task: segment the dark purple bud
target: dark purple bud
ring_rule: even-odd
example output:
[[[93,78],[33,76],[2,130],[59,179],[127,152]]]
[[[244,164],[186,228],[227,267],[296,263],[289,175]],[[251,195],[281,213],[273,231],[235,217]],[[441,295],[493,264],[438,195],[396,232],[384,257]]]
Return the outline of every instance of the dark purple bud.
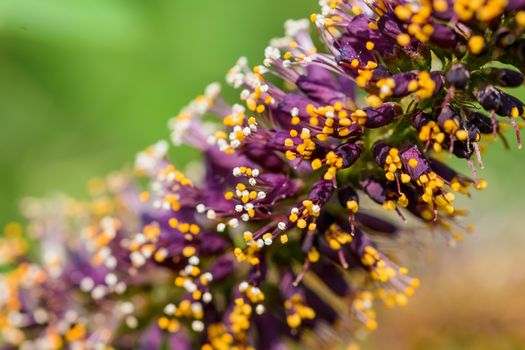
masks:
[[[377,164],[382,167],[385,163],[391,147],[381,141],[377,141],[373,146],[372,149],[372,153]]]
[[[208,256],[223,252],[226,248],[227,244],[228,244],[224,237],[214,233],[209,232],[205,233],[201,233],[202,237],[201,245],[200,250],[200,254],[204,256]]]
[[[282,171],[285,164],[281,158],[274,153],[275,150],[284,149],[284,137],[283,140],[279,145],[274,139],[268,143],[258,143],[252,142],[248,144],[243,145],[241,151],[245,154],[247,158],[256,163],[261,168],[269,170],[273,172],[278,172]],[[273,148],[274,145],[280,148]]]
[[[405,32],[403,28],[403,24],[392,14],[387,13],[379,18],[378,23],[379,31],[383,34],[395,40],[399,34],[401,34]]]
[[[460,64],[456,64],[448,71],[446,75],[446,79],[447,83],[461,89],[465,88],[469,82],[470,78],[470,74],[468,70],[464,66]]]
[[[474,148],[466,143],[456,140],[454,143],[453,148],[453,152],[456,157],[464,159],[470,159],[474,151]]]
[[[402,97],[407,95],[413,92],[409,90],[409,85],[412,81],[417,80],[418,76],[418,72],[412,71],[410,72],[405,72],[392,75],[392,79],[394,80],[395,84],[394,90],[392,96],[395,97]]]
[[[306,75],[301,76],[307,81],[323,85],[331,88],[335,90],[340,86],[337,80],[330,71],[320,66],[316,65],[308,65],[306,68]]]
[[[310,98],[322,104],[327,105],[353,97],[354,89],[349,86],[345,86],[345,90],[337,79],[327,70],[321,67],[313,65],[307,66],[307,75],[301,75],[296,82],[297,87]]]
[[[213,278],[213,283],[219,282],[225,279],[231,275],[233,271],[234,266],[233,262],[233,258],[229,256],[222,256],[213,264],[208,271],[212,274]]]
[[[458,125],[459,126],[461,121],[460,117],[450,108],[448,107],[444,107],[440,112],[437,119],[438,123],[442,128],[446,128],[446,122],[452,120],[454,120],[457,126]]]
[[[339,44],[337,48],[340,54],[336,56],[336,61],[339,65],[343,67],[348,74],[352,76],[357,76],[358,70],[363,68],[367,66],[369,61],[376,62],[375,56],[369,51],[365,48],[364,43],[355,43],[353,39],[346,35],[339,40]],[[357,66],[353,64],[354,60],[358,61],[357,62]]]
[[[429,172],[432,170],[427,160],[417,146],[411,146],[406,148],[400,152],[400,156],[403,166],[405,170],[414,181],[418,180],[420,176]]]
[[[387,78],[389,78],[391,75],[388,69],[388,68],[383,65],[379,64],[375,70],[373,72],[373,78],[372,80],[376,81],[380,79]]]
[[[300,76],[296,82],[297,87],[310,98],[323,104],[332,104],[338,101],[342,100],[341,95],[337,93],[334,89],[327,86],[314,81],[309,80],[307,76]]]
[[[305,320],[305,324],[313,326],[320,321],[323,321],[332,324],[337,321],[339,317],[337,312],[319,296],[319,294],[315,293],[309,289],[305,287],[305,296],[306,304],[311,307],[315,311],[316,317],[312,320]]]
[[[352,40],[353,44],[358,44],[362,46],[364,42],[370,41],[374,43],[374,51],[380,52],[383,54],[392,54],[394,49],[395,41],[391,38],[383,36],[380,31],[371,29],[369,25],[370,20],[368,15],[362,14],[354,17],[346,28],[348,40]]]
[[[433,32],[430,39],[437,45],[444,48],[451,49],[455,49],[459,41],[459,37],[454,30],[447,26],[437,23],[433,23]]]
[[[323,205],[329,201],[335,189],[333,181],[321,179],[314,183],[308,197],[309,200],[315,201],[323,204]]]
[[[419,131],[422,127],[435,120],[432,115],[422,111],[417,113],[412,121],[412,124],[415,129]]]
[[[378,217],[362,213],[361,211],[356,214],[356,219],[358,223],[362,225],[371,230],[391,235],[396,234],[400,229],[395,225]]]
[[[516,117],[522,115],[524,111],[524,106],[522,102],[518,99],[498,89],[493,86],[486,86],[478,91],[476,95],[478,102],[487,110],[491,111],[495,111],[498,115],[503,116],[511,116]]]
[[[501,103],[500,107],[496,111],[496,113],[502,116],[511,116],[515,117],[523,115],[524,111],[524,105],[520,100],[515,97],[504,92],[501,92]]]
[[[300,137],[291,137],[289,130],[277,130],[273,129],[268,132],[270,137],[267,141],[267,146],[275,150],[283,152],[290,148],[285,145],[285,140],[289,138],[293,140],[295,145],[300,143]]]
[[[343,276],[338,269],[333,267],[335,266],[320,262],[312,265],[311,269],[336,295],[343,297],[347,295],[350,291],[350,287]]]
[[[384,126],[392,123],[401,115],[402,111],[401,107],[397,104],[392,102],[383,103],[383,104],[377,108],[368,107],[363,109],[367,115],[365,123],[365,128],[376,128]]]
[[[317,107],[320,105],[307,97],[301,94],[297,93],[289,93],[284,96],[279,102],[277,108],[273,108],[271,111],[271,118],[277,122],[282,128],[286,129],[290,129],[294,126],[291,123],[291,112],[294,108],[298,108],[298,117],[304,120],[310,117],[306,111],[306,107],[310,104],[312,104]]]
[[[273,173],[265,173],[259,177],[259,181],[257,182],[263,183],[270,187],[274,187],[270,191],[266,193],[266,196],[263,203],[275,203],[276,201],[291,197],[296,194],[296,193],[299,188],[299,184],[297,181],[290,179],[287,175],[283,174]]]
[[[435,95],[441,91],[444,85],[444,77],[442,73],[438,71],[434,71],[436,72],[430,72],[430,76],[433,81],[434,81],[435,85],[433,95]]]
[[[338,80],[340,87],[340,91],[349,98],[353,100],[355,99],[356,86],[355,81],[346,76],[340,76],[339,75]]]
[[[391,79],[394,79],[395,85],[392,96],[395,97],[403,97],[410,94],[410,93],[414,92],[414,89],[410,89],[412,81],[418,81],[421,73],[417,71],[412,71],[408,72],[405,72],[392,75]],[[444,82],[444,78],[441,72],[430,72],[430,77],[434,83],[434,89],[432,95],[436,94],[442,89]]]
[[[468,123],[477,127],[479,131],[483,134],[492,134],[493,132],[493,127],[491,118],[488,117],[481,113],[474,111],[468,111],[468,114],[469,118]]]
[[[491,79],[496,83],[501,86],[506,87],[517,87],[521,85],[524,81],[524,77],[522,73],[518,71],[509,69],[499,68],[492,68],[489,74]]]
[[[358,160],[360,156],[362,151],[362,147],[360,144],[352,143],[345,143],[335,148],[334,153],[343,159],[343,168],[347,168],[354,164]]]
[[[364,192],[375,202],[379,204],[383,204],[386,200],[386,184],[375,179],[366,179],[361,182],[361,186]]]
[[[282,335],[287,333],[288,329],[287,326],[280,320],[275,317],[269,312],[266,312],[261,315],[259,315],[254,318],[255,324],[258,330],[259,336],[257,339],[257,349],[280,350],[287,350],[288,348],[285,344]]]
[[[363,126],[357,123],[352,123],[351,125],[347,127],[348,129],[348,134],[345,134],[345,136],[340,136],[336,134],[332,136],[334,137],[342,139],[353,138],[360,136],[363,134],[364,130]],[[342,126],[338,128],[342,129]]]
[[[501,103],[501,95],[499,90],[492,86],[486,86],[478,91],[476,94],[476,98],[483,108],[489,111],[498,109]]]

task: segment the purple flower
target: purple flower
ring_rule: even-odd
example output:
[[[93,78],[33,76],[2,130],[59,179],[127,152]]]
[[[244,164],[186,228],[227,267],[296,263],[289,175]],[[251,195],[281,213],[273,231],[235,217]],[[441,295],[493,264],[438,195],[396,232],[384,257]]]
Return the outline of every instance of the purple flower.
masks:
[[[250,66],[243,57],[227,73],[226,81],[239,91],[239,101],[231,104],[222,98],[220,85],[213,83],[169,122],[172,144],[195,147],[202,156],[198,167],[178,170],[170,159],[168,142],[161,141],[137,154],[134,174],[125,171],[90,183],[91,200],[77,201],[69,198],[47,201],[28,201],[24,209],[30,236],[38,238],[40,254],[25,256],[28,245],[19,225],[9,225],[0,243],[10,267],[1,270],[0,312],[6,319],[1,335],[12,348],[34,348],[46,343],[66,348],[201,348],[205,350],[259,348],[281,350],[290,342],[301,342],[303,330],[322,336],[318,329],[344,322],[353,330],[377,328],[373,299],[380,299],[388,306],[405,305],[420,283],[381,250],[397,244],[397,238],[418,228],[404,229],[407,220],[423,223],[430,230],[440,230],[452,245],[459,236],[451,231],[465,211],[454,208],[455,194],[469,195],[471,188],[483,189],[487,183],[478,177],[485,133],[498,137],[506,121],[513,126],[520,141],[519,118],[525,118],[523,101],[498,87],[516,87],[522,85],[525,53],[523,4],[519,1],[484,2],[472,7],[451,0],[428,2],[399,1],[359,3],[344,0],[323,2],[321,13],[310,16],[319,37],[310,37],[309,20],[286,21],[286,37],[271,40],[260,65]],[[444,151],[467,162],[473,176],[465,176],[442,161],[438,154]],[[382,216],[382,210],[395,212],[399,217]],[[499,61],[512,67],[496,68]],[[330,291],[330,299],[319,291]]]

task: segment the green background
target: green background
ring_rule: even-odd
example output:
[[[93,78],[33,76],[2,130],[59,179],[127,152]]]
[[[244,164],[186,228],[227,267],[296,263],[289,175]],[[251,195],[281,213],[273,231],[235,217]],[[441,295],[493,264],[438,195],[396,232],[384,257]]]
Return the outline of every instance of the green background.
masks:
[[[158,140],[168,138],[167,120],[212,81],[224,81],[225,72],[243,54],[253,63],[258,63],[270,38],[282,35],[284,19],[305,17],[318,9],[316,0],[221,0],[0,0],[0,225],[17,216],[17,203],[23,196],[43,196],[63,191],[81,197],[89,179],[132,164],[135,153]],[[364,349],[515,349],[525,343],[525,312],[512,313],[518,306],[505,300],[523,300],[521,292],[525,286],[525,273],[513,270],[522,264],[525,245],[520,217],[525,196],[523,151],[516,151],[513,134],[507,134],[513,150],[505,151],[499,142],[492,144],[484,158],[487,168],[479,173],[490,182],[489,190],[461,203],[472,211],[471,220],[479,226],[479,233],[458,250],[440,250],[431,245],[431,252],[447,256],[419,272],[423,286],[413,305],[400,312],[388,311],[378,333]],[[195,154],[184,151],[175,152],[175,162],[180,165],[188,161]],[[455,299],[452,311],[442,311],[440,303],[448,304]],[[459,168],[469,172],[464,162],[454,161]],[[457,289],[454,293],[449,286],[457,280]],[[433,318],[426,315],[433,308]]]

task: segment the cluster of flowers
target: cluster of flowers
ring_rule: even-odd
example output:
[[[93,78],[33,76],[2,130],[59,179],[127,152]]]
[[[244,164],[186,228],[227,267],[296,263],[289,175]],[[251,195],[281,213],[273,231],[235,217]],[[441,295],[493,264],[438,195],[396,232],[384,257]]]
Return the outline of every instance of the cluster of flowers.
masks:
[[[503,89],[522,85],[525,66],[525,0],[395,0],[389,1],[321,0],[321,13],[310,15],[318,36],[312,39],[309,20],[286,21],[286,37],[272,40],[262,64],[250,68],[243,57],[227,74],[227,83],[240,90],[240,104],[230,104],[220,97],[220,86],[214,83],[170,121],[173,145],[190,145],[201,151],[203,168],[190,179],[168,160],[168,143],[163,140],[137,155],[135,175],[119,173],[90,183],[91,201],[76,201],[65,198],[27,202],[24,211],[29,220],[27,230],[40,246],[26,244],[20,225],[11,224],[0,244],[5,269],[0,280],[0,331],[6,345],[26,349],[60,349],[157,348],[218,350],[227,349],[283,349],[289,341],[329,341],[337,331],[352,335],[377,326],[373,304],[378,298],[388,306],[404,305],[420,283],[381,249],[381,242],[394,242],[404,232],[401,222],[411,220],[426,230],[438,231],[452,242],[470,229],[457,220],[465,212],[454,207],[455,193],[467,195],[472,188],[483,189],[487,184],[477,177],[484,137],[500,137],[507,122],[515,129],[519,144],[519,120],[524,114],[524,104]],[[461,175],[443,162],[449,154],[467,161],[473,175]]]

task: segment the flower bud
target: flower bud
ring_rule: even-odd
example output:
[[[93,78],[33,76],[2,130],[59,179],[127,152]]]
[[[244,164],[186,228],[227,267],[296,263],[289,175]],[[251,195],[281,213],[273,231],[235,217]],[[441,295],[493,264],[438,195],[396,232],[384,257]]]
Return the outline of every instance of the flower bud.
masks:
[[[468,123],[473,125],[477,127],[480,132],[484,134],[491,134],[493,131],[493,123],[491,119],[483,114],[478,112],[469,110],[468,113]],[[496,126],[497,130],[498,126]]]
[[[505,87],[517,87],[521,85],[524,81],[524,77],[522,73],[518,71],[509,69],[501,68],[492,68],[489,73],[489,78],[499,85]]]
[[[354,164],[359,158],[361,154],[362,150],[362,146],[358,144],[354,143],[346,143],[337,147],[334,152],[343,159],[343,164],[342,168],[347,168]]]
[[[401,115],[402,111],[401,107],[397,104],[392,102],[383,103],[383,104],[377,108],[363,108],[367,115],[365,123],[365,128],[378,128],[392,123]]]
[[[447,83],[456,87],[462,89],[466,87],[468,83],[470,78],[470,74],[466,68],[462,65],[458,64],[452,67],[446,74],[446,79]]]
[[[447,26],[437,23],[433,23],[433,31],[430,38],[432,42],[438,45],[438,46],[450,49],[454,49],[458,44],[459,40],[459,36],[455,32],[454,30]]]
[[[420,178],[420,176],[431,171],[432,170],[427,160],[420,150],[415,146],[411,146],[406,148],[400,152],[400,157],[403,164],[404,169],[409,175],[411,179],[415,181]]]

